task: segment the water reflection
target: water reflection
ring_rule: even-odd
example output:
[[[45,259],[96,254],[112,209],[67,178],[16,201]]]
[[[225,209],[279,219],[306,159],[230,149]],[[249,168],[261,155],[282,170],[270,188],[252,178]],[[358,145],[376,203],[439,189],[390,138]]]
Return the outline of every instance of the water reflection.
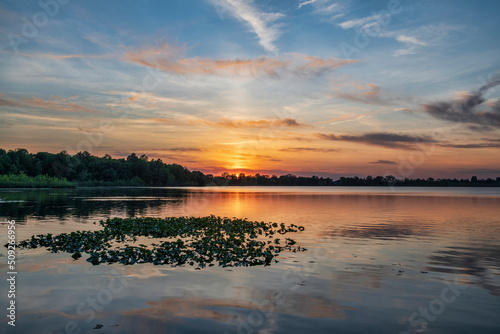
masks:
[[[168,206],[179,207],[183,205],[189,195],[188,191],[177,190],[146,188],[142,189],[134,188],[90,188],[86,189],[28,190],[0,191],[0,218],[7,219],[14,219],[19,222],[24,222],[30,218],[44,219],[51,218],[61,221],[70,218],[78,218],[82,219],[97,216],[102,217],[116,215],[123,215],[131,217],[144,215],[152,209]]]

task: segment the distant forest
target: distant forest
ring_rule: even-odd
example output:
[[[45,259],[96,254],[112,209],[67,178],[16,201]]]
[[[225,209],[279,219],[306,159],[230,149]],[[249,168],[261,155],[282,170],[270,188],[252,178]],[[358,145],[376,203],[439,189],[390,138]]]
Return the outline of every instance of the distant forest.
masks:
[[[56,154],[44,152],[30,153],[25,149],[19,149],[6,151],[0,148],[0,186],[4,187],[25,185],[30,187],[45,186],[49,183],[63,187],[70,185],[87,186],[385,186],[389,185],[398,186],[500,186],[500,177],[493,179],[478,179],[475,175],[468,179],[398,179],[393,176],[342,177],[337,180],[315,176],[305,177],[288,174],[279,176],[234,174],[223,173],[220,177],[198,171],[191,171],[178,164],[167,164],[158,159],[150,159],[145,155],[139,156],[132,152],[127,158],[113,159],[109,154],[102,157],[95,156],[86,151],[71,155],[64,151]]]

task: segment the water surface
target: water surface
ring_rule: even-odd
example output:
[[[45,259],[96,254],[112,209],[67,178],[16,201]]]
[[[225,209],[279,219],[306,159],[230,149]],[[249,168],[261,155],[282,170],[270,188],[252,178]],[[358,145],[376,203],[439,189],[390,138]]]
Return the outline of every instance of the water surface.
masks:
[[[65,333],[79,330],[83,333],[307,333],[497,333],[500,329],[500,188],[403,188],[371,187],[211,187],[206,188],[101,188],[46,190],[0,190],[0,242],[6,244],[7,219],[16,219],[18,241],[36,234],[100,229],[94,222],[108,217],[169,216],[196,216],[215,215],[306,226],[306,230],[292,237],[309,250],[303,253],[281,253],[279,262],[267,267],[235,268],[212,267],[198,271],[191,267],[155,266],[151,264],[124,266],[118,264],[93,266],[83,258],[75,261],[66,253],[51,254],[44,250],[21,250],[18,255],[18,319],[16,328],[19,333]],[[5,251],[2,247],[0,270],[7,272]],[[1,317],[0,332],[7,332],[6,320]],[[3,291],[0,296],[2,306],[8,301]],[[6,284],[1,282],[0,289],[6,291]]]

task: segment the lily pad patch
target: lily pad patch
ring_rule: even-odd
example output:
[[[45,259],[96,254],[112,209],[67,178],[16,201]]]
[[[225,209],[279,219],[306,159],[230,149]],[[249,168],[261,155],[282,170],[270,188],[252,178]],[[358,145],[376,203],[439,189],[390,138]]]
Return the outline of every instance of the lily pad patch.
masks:
[[[189,265],[201,268],[217,264],[223,267],[241,266],[270,265],[281,252],[286,251],[299,252],[307,250],[296,244],[295,240],[281,235],[305,230],[302,226],[251,221],[244,219],[216,217],[212,215],[207,217],[127,218],[113,218],[98,222],[104,229],[96,231],[79,231],[55,235],[47,234],[34,236],[18,243],[18,247],[26,249],[44,247],[55,253],[60,251],[70,253],[76,261],[85,253],[90,256],[86,260],[95,265],[102,263],[121,263],[127,265],[139,263],[152,263],[156,265],[169,265],[176,266]],[[135,244],[140,238],[140,244]]]

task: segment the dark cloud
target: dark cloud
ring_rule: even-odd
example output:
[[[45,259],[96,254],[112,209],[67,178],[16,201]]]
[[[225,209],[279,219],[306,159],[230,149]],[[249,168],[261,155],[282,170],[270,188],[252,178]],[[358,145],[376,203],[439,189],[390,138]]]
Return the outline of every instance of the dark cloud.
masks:
[[[394,161],[386,160],[379,160],[375,161],[369,163],[371,164],[398,164]]]
[[[361,135],[345,135],[323,134],[319,133],[318,137],[325,140],[342,141],[365,143],[366,144],[391,148],[413,149],[413,145],[420,143],[429,143],[434,142],[434,138],[427,136],[418,136],[401,134],[391,133],[369,133]]]
[[[490,141],[478,143],[462,144],[441,144],[440,146],[444,147],[457,148],[471,148],[475,149],[482,148],[500,148],[500,140],[490,140]]]
[[[460,123],[465,123],[487,127],[500,128],[500,102],[487,103],[487,101],[484,97],[484,93],[488,90],[500,84],[500,74],[498,74],[488,83],[484,85],[477,90],[462,96],[458,100],[444,101],[423,105],[423,111],[431,116],[451,122]],[[481,127],[475,129],[481,132]]]
[[[332,152],[336,152],[340,151],[338,149],[328,148],[320,148],[300,147],[292,147],[294,148],[289,148],[281,149],[278,151],[287,152],[302,152],[306,151],[311,152],[320,152],[325,153]]]

